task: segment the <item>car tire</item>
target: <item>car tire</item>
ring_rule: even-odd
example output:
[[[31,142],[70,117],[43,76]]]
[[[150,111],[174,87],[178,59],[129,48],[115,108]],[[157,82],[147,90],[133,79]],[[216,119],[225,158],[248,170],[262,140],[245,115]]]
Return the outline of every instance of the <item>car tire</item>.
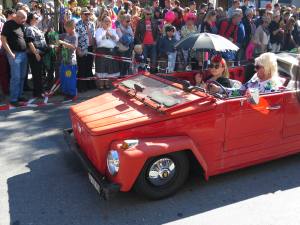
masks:
[[[145,164],[139,176],[136,181],[134,189],[140,194],[150,199],[154,200],[164,198],[173,195],[185,182],[188,176],[189,172],[189,160],[185,152],[178,152],[170,154],[164,155],[149,159]],[[164,177],[156,176],[159,174],[156,170],[161,164],[159,163],[170,165],[171,170],[168,168],[166,172],[164,167],[160,168],[160,174]],[[169,173],[169,177],[164,178],[166,173]],[[152,178],[157,177],[158,178]]]

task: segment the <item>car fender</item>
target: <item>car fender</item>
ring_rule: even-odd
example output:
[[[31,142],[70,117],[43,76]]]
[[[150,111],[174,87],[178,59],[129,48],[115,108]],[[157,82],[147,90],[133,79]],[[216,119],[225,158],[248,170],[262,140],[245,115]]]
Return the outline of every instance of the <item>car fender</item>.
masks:
[[[206,177],[207,178],[208,171],[207,164],[203,156],[198,149],[192,139],[187,136],[175,136],[171,137],[147,138],[138,139],[138,144],[127,149],[124,149],[122,146],[124,142],[121,140],[112,142],[111,149],[117,150],[119,152],[120,162],[120,166],[118,174],[115,176],[109,176],[110,180],[121,185],[121,191],[129,191],[133,186],[135,181],[139,175],[146,161],[150,158],[174,152],[185,150],[191,150],[196,158],[203,169]]]

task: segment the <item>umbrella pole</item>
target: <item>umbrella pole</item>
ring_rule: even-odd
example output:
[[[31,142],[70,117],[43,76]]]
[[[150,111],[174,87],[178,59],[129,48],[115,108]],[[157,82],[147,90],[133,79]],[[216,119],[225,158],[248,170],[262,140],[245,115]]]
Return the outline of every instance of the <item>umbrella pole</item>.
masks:
[[[205,52],[203,50],[202,55],[202,71],[204,71],[204,67],[205,57]]]

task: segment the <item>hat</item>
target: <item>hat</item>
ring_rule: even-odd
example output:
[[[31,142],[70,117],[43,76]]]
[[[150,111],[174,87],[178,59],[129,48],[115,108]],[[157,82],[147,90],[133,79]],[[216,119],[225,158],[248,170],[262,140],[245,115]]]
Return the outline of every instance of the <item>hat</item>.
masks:
[[[166,12],[165,17],[164,18],[166,22],[171,23],[175,20],[175,16],[176,17],[174,12],[170,10],[171,11]]]
[[[81,10],[81,14],[90,14],[91,13],[87,7],[83,7]]]
[[[214,63],[221,63],[223,65],[227,64],[226,63],[225,59],[221,57],[223,56],[220,55],[214,55],[213,57],[212,55],[211,62]]]
[[[189,5],[196,5],[196,2],[194,1],[189,1]]]
[[[37,0],[30,0],[29,3],[34,2],[39,3],[39,1]]]
[[[232,15],[232,17],[237,16],[241,16],[242,14],[242,10],[238,8],[238,9],[233,10]]]
[[[192,14],[191,12],[187,14],[185,18],[185,21],[193,20],[194,22],[197,18],[197,17],[193,12]]]

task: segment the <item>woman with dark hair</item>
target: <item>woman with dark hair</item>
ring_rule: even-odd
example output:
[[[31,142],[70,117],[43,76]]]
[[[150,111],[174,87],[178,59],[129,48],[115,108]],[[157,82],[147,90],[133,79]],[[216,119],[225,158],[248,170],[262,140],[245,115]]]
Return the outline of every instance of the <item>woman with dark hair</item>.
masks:
[[[27,18],[27,22],[28,26],[25,31],[26,40],[28,44],[30,50],[28,54],[28,58],[33,78],[33,96],[36,97],[42,97],[43,89],[42,81],[43,67],[42,59],[46,51],[47,47],[46,40],[44,35],[42,31],[37,28],[39,17],[38,15],[34,13],[30,13]]]
[[[204,32],[217,34],[218,32],[216,24],[217,16],[217,14],[215,10],[212,10],[207,13],[201,26],[200,32],[202,33]]]
[[[181,29],[183,25],[183,17],[182,10],[179,8],[174,8],[173,11],[175,14],[175,19],[172,24],[176,29],[177,31],[181,30]]]

